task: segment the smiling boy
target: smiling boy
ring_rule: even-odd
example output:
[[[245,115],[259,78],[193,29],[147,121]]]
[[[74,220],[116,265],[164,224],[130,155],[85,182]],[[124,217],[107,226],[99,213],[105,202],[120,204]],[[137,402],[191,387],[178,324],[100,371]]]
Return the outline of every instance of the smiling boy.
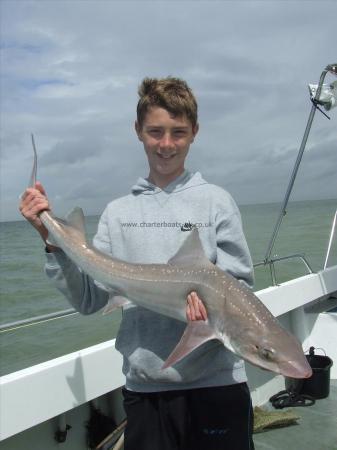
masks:
[[[150,171],[148,180],[161,188],[166,186],[184,172],[184,165],[190,146],[194,139],[198,131],[198,123],[192,124],[190,120],[183,116],[176,116],[165,109],[161,107],[149,107],[144,117],[139,113],[138,119],[135,124],[135,128],[139,139],[143,144],[148,160]]]
[[[190,228],[165,224],[199,223],[199,234],[206,256],[216,265],[251,286],[253,281],[251,260],[242,229],[240,215],[234,201],[226,191],[205,181],[199,173],[192,173],[185,169],[185,162],[190,146],[198,133],[197,104],[193,93],[183,80],[170,77],[162,79],[144,79],[140,87],[135,127],[138,138],[143,144],[149,164],[148,178],[140,178],[127,196],[115,200],[108,204],[100,220],[94,244],[100,250],[122,260],[135,263],[166,263],[178,250],[188,235]],[[174,366],[162,370],[163,363],[179,341],[185,328],[184,323],[136,306],[132,305],[125,308],[115,347],[123,354],[123,372],[127,380],[123,392],[128,423],[125,434],[125,450],[192,450],[205,449],[212,450],[229,449],[244,450],[253,449],[251,402],[243,362],[217,341],[209,341],[194,351]],[[77,310],[85,314],[93,313],[106,305],[109,295],[103,286],[81,273],[61,250],[47,245],[47,257],[46,272]],[[46,241],[48,234],[37,217],[41,211],[50,207],[42,186],[38,183],[34,189],[27,189],[19,209]],[[207,312],[196,292],[187,297],[186,315],[188,320],[207,320]],[[126,226],[130,223],[150,226]]]

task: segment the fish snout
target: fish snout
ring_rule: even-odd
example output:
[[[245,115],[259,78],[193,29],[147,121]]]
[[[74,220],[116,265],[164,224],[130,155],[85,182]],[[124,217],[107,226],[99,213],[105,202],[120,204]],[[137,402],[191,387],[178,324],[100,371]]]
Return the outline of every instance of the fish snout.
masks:
[[[305,357],[299,361],[289,361],[279,364],[280,372],[280,373],[286,377],[293,378],[301,379],[310,378],[312,375],[312,369],[308,362],[306,358]]]

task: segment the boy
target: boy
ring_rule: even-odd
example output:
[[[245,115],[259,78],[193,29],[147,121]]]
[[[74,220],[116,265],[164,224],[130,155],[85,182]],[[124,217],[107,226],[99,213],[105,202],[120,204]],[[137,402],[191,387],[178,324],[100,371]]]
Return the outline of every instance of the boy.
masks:
[[[132,188],[131,194],[111,202],[103,212],[93,244],[102,251],[122,260],[135,263],[166,263],[178,250],[193,226],[198,226],[201,240],[207,257],[221,268],[251,286],[253,282],[251,259],[242,230],[239,212],[234,202],[227,192],[216,186],[207,183],[198,172],[194,174],[186,170],[184,166],[189,149],[198,132],[197,103],[191,90],[183,80],[170,77],[162,79],[144,79],[140,87],[135,127],[138,138],[143,144],[149,162],[149,175],[147,179],[140,178]],[[116,347],[123,355],[123,372],[127,378],[123,394],[128,423],[125,434],[125,450],[143,449],[148,450],[230,449],[243,450],[253,449],[251,402],[243,362],[217,341],[209,341],[172,367],[162,370],[163,363],[179,341],[185,327],[184,323],[133,305],[124,309],[123,317],[116,341]],[[93,313],[106,305],[109,296],[104,287],[80,272],[61,250],[47,245],[47,257],[46,272],[77,310],[85,314]],[[27,189],[20,207],[21,213],[37,228],[45,242],[48,234],[37,215],[49,206],[43,187],[38,183],[34,189]],[[186,315],[188,320],[207,320],[207,312],[197,294],[192,292],[187,299]],[[125,225],[131,222],[139,225],[130,227]]]

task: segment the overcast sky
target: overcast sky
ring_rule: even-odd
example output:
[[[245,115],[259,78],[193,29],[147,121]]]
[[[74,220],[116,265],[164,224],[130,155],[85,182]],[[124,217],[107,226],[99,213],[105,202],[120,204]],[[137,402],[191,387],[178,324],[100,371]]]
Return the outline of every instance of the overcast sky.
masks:
[[[14,220],[22,218],[17,211],[18,198],[28,182],[32,160],[30,133],[34,133],[39,155],[39,178],[47,190],[55,212],[60,216],[76,205],[82,206],[87,215],[100,214],[107,203],[114,198],[126,194],[139,176],[147,176],[147,166],[143,150],[134,132],[134,124],[138,85],[144,76],[159,77],[171,75],[186,79],[194,91],[199,103],[200,132],[190,152],[186,167],[194,171],[199,170],[206,179],[229,190],[239,204],[282,201],[311,107],[307,84],[317,82],[326,64],[337,62],[336,27],[337,1],[217,1],[146,1],[130,2],[77,0],[73,1],[1,1],[1,139],[1,220]],[[337,198],[337,108],[330,111],[331,121],[317,111],[292,199]],[[332,82],[334,77],[327,75],[326,82]]]

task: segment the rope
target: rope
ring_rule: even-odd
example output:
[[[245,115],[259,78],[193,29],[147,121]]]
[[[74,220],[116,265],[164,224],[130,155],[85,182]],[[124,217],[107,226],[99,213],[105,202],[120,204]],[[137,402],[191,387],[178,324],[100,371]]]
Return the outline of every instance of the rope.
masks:
[[[303,394],[299,394],[288,390],[284,390],[272,396],[269,400],[272,404],[275,409],[282,409],[286,407],[297,407],[302,406],[306,407],[315,404],[315,399],[311,396]]]

